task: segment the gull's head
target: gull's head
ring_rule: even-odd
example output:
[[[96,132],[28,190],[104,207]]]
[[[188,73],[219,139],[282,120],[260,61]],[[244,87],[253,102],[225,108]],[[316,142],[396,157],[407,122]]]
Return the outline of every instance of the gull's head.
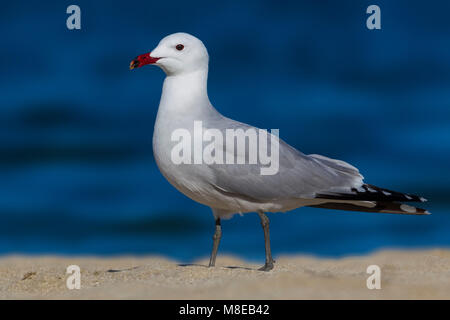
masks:
[[[165,37],[161,40],[156,48],[150,52],[136,57],[130,64],[130,69],[138,68],[150,64],[156,65],[162,68],[167,75],[176,75],[201,70],[207,70],[209,57],[206,48],[200,40],[190,34],[184,33],[176,33]]]

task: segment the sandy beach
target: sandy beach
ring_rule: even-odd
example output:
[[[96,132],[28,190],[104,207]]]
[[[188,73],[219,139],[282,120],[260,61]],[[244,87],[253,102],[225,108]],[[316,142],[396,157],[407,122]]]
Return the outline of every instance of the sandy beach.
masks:
[[[450,299],[450,250],[436,249],[420,251],[393,250],[376,252],[370,255],[349,257],[338,259],[323,259],[306,256],[279,256],[275,268],[272,272],[262,272],[255,270],[260,266],[227,256],[219,256],[216,268],[207,268],[207,259],[202,259],[192,264],[185,264],[157,256],[141,257],[116,257],[112,258],[45,256],[5,256],[0,259],[0,299],[211,299]],[[78,265],[81,270],[81,289],[69,290],[66,285],[66,268],[70,265]],[[368,276],[366,270],[369,265],[378,265],[381,270],[381,289],[368,290],[366,283]]]

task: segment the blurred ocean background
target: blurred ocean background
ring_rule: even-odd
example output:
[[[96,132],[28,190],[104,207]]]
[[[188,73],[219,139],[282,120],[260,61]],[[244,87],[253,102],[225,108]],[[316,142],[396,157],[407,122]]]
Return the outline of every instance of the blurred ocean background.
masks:
[[[432,212],[432,216],[407,216],[301,208],[285,214],[270,214],[272,246],[275,256],[290,253],[336,256],[362,254],[383,248],[407,248],[450,247],[450,38],[449,1],[221,1],[14,1],[2,2],[0,12],[0,254],[161,254],[184,261],[208,256],[211,248],[214,221],[210,210],[179,193],[159,173],[152,155],[151,140],[164,74],[156,67],[147,67],[129,72],[128,66],[131,59],[154,48],[162,37],[177,31],[189,32],[203,40],[210,53],[209,97],[216,108],[226,116],[263,128],[279,128],[281,138],[305,153],[317,153],[344,160],[358,167],[369,183],[396,190],[420,194],[430,200],[424,206]],[[261,262],[264,258],[263,235],[256,213],[224,221],[220,254],[229,253]],[[366,9],[371,3],[381,6],[382,30],[371,31],[366,28]],[[82,30],[66,29],[66,8],[71,4],[80,5]]]

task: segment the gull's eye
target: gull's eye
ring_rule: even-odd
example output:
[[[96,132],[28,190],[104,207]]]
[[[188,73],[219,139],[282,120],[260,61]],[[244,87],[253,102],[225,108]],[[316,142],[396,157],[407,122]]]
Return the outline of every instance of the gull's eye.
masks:
[[[183,50],[184,49],[184,45],[181,44],[177,44],[179,45],[176,45],[176,49],[179,51]]]

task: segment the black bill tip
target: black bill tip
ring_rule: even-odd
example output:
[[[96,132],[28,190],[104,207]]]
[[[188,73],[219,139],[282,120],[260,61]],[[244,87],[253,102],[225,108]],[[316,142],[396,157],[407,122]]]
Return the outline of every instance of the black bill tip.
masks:
[[[137,58],[133,60],[132,60],[129,66],[130,70],[134,69],[139,67],[140,63]]]

